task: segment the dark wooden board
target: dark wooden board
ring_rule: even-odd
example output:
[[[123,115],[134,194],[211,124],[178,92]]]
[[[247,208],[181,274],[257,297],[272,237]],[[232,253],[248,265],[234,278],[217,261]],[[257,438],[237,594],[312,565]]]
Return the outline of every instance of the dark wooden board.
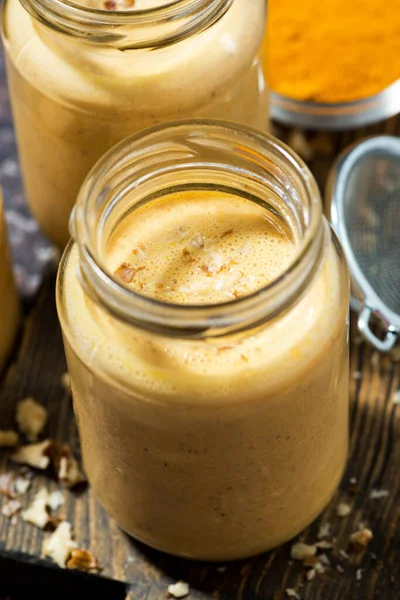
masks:
[[[297,563],[290,563],[290,544],[253,559],[224,565],[194,563],[164,555],[129,539],[106,514],[89,489],[77,494],[66,492],[67,501],[61,511],[72,524],[79,545],[91,549],[101,564],[104,577],[130,584],[130,598],[154,600],[164,598],[168,584],[182,578],[191,584],[191,598],[230,600],[278,600],[285,597],[285,588],[296,588],[304,600],[376,599],[394,600],[400,597],[400,525],[399,521],[400,481],[400,408],[393,403],[394,392],[399,388],[399,365],[376,354],[363,344],[353,343],[351,357],[351,451],[348,466],[339,491],[325,512],[301,537],[306,541],[314,543],[319,524],[329,520],[337,540],[331,556],[332,565],[323,576],[309,583],[304,583],[304,569]],[[54,303],[55,268],[45,267],[52,257],[51,250],[32,220],[23,200],[4,74],[4,61],[0,55],[0,179],[3,186],[18,281],[25,303],[25,317],[20,338],[7,371],[0,376],[0,429],[14,427],[15,404],[22,398],[32,395],[48,407],[50,417],[47,430],[51,437],[70,444],[79,452],[79,444],[70,396],[62,389],[60,379],[65,367],[61,338]],[[0,596],[12,594],[13,600],[26,597],[46,582],[53,598],[61,598],[62,592],[79,597],[79,590],[97,597],[97,579],[75,576],[68,572],[45,569],[45,576],[39,566],[43,532],[19,519],[15,526],[0,516]],[[340,150],[356,139],[377,133],[400,134],[400,120],[395,118],[378,125],[357,131],[329,135],[308,133],[307,138],[321,147],[309,164],[322,188],[332,162]],[[361,522],[372,529],[374,538],[367,551],[348,563],[337,550],[346,549],[349,536]],[[37,476],[23,501],[26,506],[42,484],[55,490],[56,484],[44,476]],[[111,589],[104,579],[100,585],[107,598],[118,600],[125,589],[117,585]],[[353,509],[349,517],[341,519],[335,516],[335,508],[340,501],[351,502]],[[370,501],[369,494],[373,488],[390,490],[389,497]],[[6,452],[0,452],[0,473],[14,468],[8,461]],[[349,480],[355,476],[359,483],[355,495],[349,494]],[[285,139],[291,133],[281,127],[277,132]],[[338,563],[346,570],[343,574],[335,570]],[[363,576],[357,582],[356,573],[361,567]],[[44,278],[39,293],[35,295],[36,289]],[[93,585],[88,592],[88,580]]]

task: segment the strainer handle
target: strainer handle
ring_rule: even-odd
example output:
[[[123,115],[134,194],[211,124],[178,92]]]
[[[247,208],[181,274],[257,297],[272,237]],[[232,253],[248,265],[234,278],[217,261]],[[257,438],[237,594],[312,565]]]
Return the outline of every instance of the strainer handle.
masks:
[[[399,333],[396,329],[389,325],[385,338],[383,340],[379,339],[370,329],[370,320],[375,311],[374,309],[367,305],[365,305],[360,314],[358,320],[358,326],[359,330],[370,343],[378,350],[382,352],[388,352],[393,348],[397,341]]]

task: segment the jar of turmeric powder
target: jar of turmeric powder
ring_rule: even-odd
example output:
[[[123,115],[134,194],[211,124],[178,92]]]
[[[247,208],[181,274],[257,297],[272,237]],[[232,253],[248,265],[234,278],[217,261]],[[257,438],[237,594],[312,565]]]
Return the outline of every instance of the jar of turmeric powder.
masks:
[[[269,45],[268,50],[269,76],[272,91],[271,100],[271,116],[287,124],[310,128],[341,129],[366,125],[392,116],[400,111],[400,66],[392,57],[400,54],[400,23],[397,3],[378,0],[364,0],[361,15],[359,4],[335,0],[325,3],[317,3],[313,0],[304,0],[294,6],[292,0],[281,0],[270,5],[268,28]]]
[[[268,98],[263,65],[258,56],[264,33],[266,9],[265,0],[110,0],[79,0],[75,3],[64,0],[6,0],[3,11],[3,37],[6,49],[8,77],[25,188],[32,212],[48,237],[61,247],[68,241],[68,218],[81,184],[91,167],[110,147],[130,134],[155,124],[190,117],[222,118],[266,131],[268,124]]]

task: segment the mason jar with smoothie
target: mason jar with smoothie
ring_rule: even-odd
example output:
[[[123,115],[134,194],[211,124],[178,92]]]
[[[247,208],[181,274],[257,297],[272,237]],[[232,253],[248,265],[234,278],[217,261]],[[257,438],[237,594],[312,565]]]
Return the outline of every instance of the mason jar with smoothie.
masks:
[[[268,125],[268,97],[263,69],[259,55],[265,27],[266,8],[264,0],[82,0],[75,3],[68,0],[5,0],[3,7],[3,38],[6,50],[8,78],[25,189],[33,213],[49,238],[62,248],[68,240],[68,218],[80,187],[90,168],[109,148],[129,135],[149,126],[177,119],[200,117],[222,118],[266,130]]]
[[[13,276],[11,256],[9,246],[1,190],[0,193],[0,299],[0,375],[11,350],[18,329],[20,317],[20,307]]]
[[[57,300],[82,446],[85,469],[95,493],[108,511],[128,533],[149,545],[179,556],[210,560],[238,559],[264,551],[294,537],[320,513],[336,491],[346,462],[348,447],[348,321],[349,279],[341,247],[323,216],[317,185],[304,163],[288,148],[274,138],[246,128],[213,121],[183,122],[154,127],[117,145],[98,162],[85,181],[71,217],[72,238],[61,261],[57,286]]]

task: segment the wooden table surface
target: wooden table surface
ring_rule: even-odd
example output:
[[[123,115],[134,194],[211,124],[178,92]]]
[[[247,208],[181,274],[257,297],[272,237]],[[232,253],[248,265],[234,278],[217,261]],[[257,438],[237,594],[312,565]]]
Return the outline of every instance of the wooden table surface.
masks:
[[[104,581],[51,568],[40,569],[40,550],[45,533],[19,519],[15,526],[5,517],[0,518],[0,595],[23,598],[44,580],[55,598],[60,598],[62,589],[69,597],[84,590],[95,598],[99,589],[110,599],[124,598],[129,586],[129,598],[154,600],[165,598],[168,584],[183,579],[191,585],[190,599],[221,599],[278,600],[286,597],[286,588],[294,588],[302,599],[314,600],[379,598],[390,600],[400,598],[400,409],[394,401],[394,395],[399,386],[399,367],[389,357],[380,356],[353,336],[351,359],[351,446],[349,462],[340,488],[323,515],[300,536],[305,541],[314,544],[319,526],[329,521],[335,541],[333,550],[328,552],[331,563],[324,574],[309,582],[305,580],[305,570],[301,564],[290,560],[290,543],[250,560],[221,565],[191,562],[166,556],[128,538],[106,514],[89,489],[78,494],[67,491],[63,514],[72,524],[79,546],[92,550],[103,569]],[[69,443],[79,452],[79,445],[70,396],[61,386],[60,377],[66,369],[54,302],[55,254],[40,234],[25,205],[17,162],[14,138],[6,88],[3,59],[0,55],[0,178],[3,188],[18,283],[24,300],[25,315],[20,338],[8,368],[0,377],[0,429],[14,428],[15,402],[32,395],[49,409],[48,436]],[[315,155],[309,158],[311,168],[322,187],[335,155],[355,139],[377,133],[400,134],[400,121],[396,118],[376,126],[357,131],[331,135],[307,134]],[[347,548],[349,536],[361,524],[370,528],[375,536],[366,551],[346,559],[342,552]],[[51,489],[56,489],[56,483],[39,474],[23,500],[24,506],[29,504],[37,490],[44,484]],[[336,507],[342,501],[353,506],[350,515],[342,519],[336,516]],[[0,473],[13,469],[6,452],[0,452]],[[388,495],[380,499],[370,499],[372,489],[389,491]],[[357,478],[357,485],[350,486],[350,478]],[[278,134],[287,137],[288,131],[281,129]],[[107,580],[121,581],[121,585]]]

